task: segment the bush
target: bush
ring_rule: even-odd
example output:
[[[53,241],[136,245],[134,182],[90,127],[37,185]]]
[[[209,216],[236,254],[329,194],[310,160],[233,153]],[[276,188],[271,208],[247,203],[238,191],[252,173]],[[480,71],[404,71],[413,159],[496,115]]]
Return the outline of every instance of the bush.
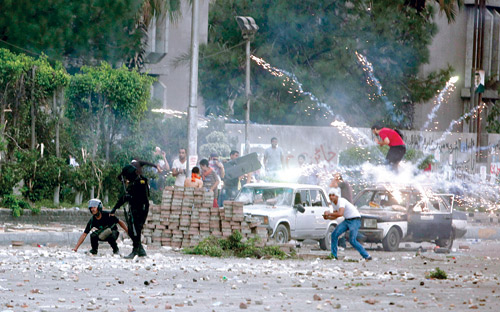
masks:
[[[13,195],[7,195],[5,196],[4,196],[1,203],[3,207],[8,208],[10,208],[14,217],[19,217],[24,214],[23,213],[23,209],[29,209],[34,213],[39,213],[40,209],[32,209],[29,203]]]
[[[447,279],[447,275],[446,272],[445,272],[438,267],[436,267],[436,269],[428,274],[428,278],[439,279]]]
[[[228,239],[218,239],[212,236],[206,238],[196,246],[192,248],[188,248],[184,250],[184,253],[189,254],[207,255],[213,257],[232,256],[244,258],[248,257],[257,258],[261,258],[265,257],[283,259],[287,258],[287,254],[280,249],[279,246],[271,246],[257,247],[256,244],[261,240],[257,238],[250,239],[246,242],[242,242],[243,236],[239,231],[234,231]]]

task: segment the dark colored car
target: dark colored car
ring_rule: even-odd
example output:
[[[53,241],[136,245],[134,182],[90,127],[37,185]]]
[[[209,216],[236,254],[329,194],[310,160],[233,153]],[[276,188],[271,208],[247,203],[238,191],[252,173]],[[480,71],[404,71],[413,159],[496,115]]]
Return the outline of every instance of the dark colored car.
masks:
[[[362,224],[359,232],[364,236],[364,241],[372,243],[382,243],[384,250],[393,251],[398,250],[400,242],[431,242],[441,247],[451,248],[454,239],[462,237],[466,234],[467,218],[464,212],[453,210],[454,194],[436,194],[431,191],[420,188],[406,187],[397,187],[385,185],[380,185],[375,187],[363,189],[354,199],[354,203],[360,211]]]

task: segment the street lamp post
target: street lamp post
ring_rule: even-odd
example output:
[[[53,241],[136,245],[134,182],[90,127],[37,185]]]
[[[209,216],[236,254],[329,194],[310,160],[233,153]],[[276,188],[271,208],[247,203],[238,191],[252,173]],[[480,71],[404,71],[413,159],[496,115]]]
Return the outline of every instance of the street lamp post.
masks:
[[[255,21],[252,17],[244,16],[235,16],[236,20],[242,32],[242,36],[246,41],[246,85],[245,89],[246,93],[246,103],[245,108],[246,112],[245,119],[245,154],[249,154],[250,149],[249,138],[249,132],[250,110],[250,97],[251,93],[250,86],[250,42],[259,28]]]

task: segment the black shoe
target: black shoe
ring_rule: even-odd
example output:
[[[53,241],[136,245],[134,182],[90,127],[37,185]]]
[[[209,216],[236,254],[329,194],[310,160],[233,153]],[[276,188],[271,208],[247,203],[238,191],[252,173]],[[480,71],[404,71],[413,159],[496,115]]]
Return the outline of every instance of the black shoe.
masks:
[[[146,252],[143,247],[142,245],[138,248],[137,253],[137,254],[139,257],[143,257],[147,256]]]
[[[368,257],[364,259],[367,261],[371,261],[372,259],[371,255],[370,257],[369,255]]]
[[[119,255],[119,248],[117,247],[113,249],[113,254],[115,255]]]
[[[90,254],[95,255],[98,253],[97,249],[91,249],[89,252]]]
[[[137,254],[137,253],[136,249],[133,249],[131,253],[123,258],[127,259],[133,259]]]

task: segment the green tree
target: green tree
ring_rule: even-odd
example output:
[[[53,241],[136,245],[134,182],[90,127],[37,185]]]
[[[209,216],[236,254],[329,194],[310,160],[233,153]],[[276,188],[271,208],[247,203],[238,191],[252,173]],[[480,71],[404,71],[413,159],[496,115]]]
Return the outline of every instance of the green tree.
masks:
[[[273,1],[217,0],[211,4],[209,19],[209,42],[202,50],[200,58],[200,89],[208,111],[222,115],[234,113],[232,117],[243,120],[245,97],[244,91],[245,57],[241,34],[234,19],[236,15],[253,16],[260,28],[252,44],[253,54],[264,59],[273,66],[287,71],[298,78],[295,82],[291,77],[271,75],[267,69],[252,62],[252,93],[251,120],[260,123],[322,125],[330,124],[334,115],[340,116],[351,125],[366,125],[389,116],[390,121],[397,121],[400,126],[411,127],[412,108],[415,103],[431,98],[450,74],[451,68],[434,73],[423,81],[417,77],[419,66],[429,60],[428,46],[438,29],[432,21],[434,9],[430,6],[424,7],[420,12],[405,4],[405,0],[311,2],[307,1]],[[356,51],[367,57],[373,65],[375,74],[383,87],[383,92],[379,95],[375,86],[367,81],[368,77],[356,57]],[[431,86],[429,92],[423,92],[422,88]]]

